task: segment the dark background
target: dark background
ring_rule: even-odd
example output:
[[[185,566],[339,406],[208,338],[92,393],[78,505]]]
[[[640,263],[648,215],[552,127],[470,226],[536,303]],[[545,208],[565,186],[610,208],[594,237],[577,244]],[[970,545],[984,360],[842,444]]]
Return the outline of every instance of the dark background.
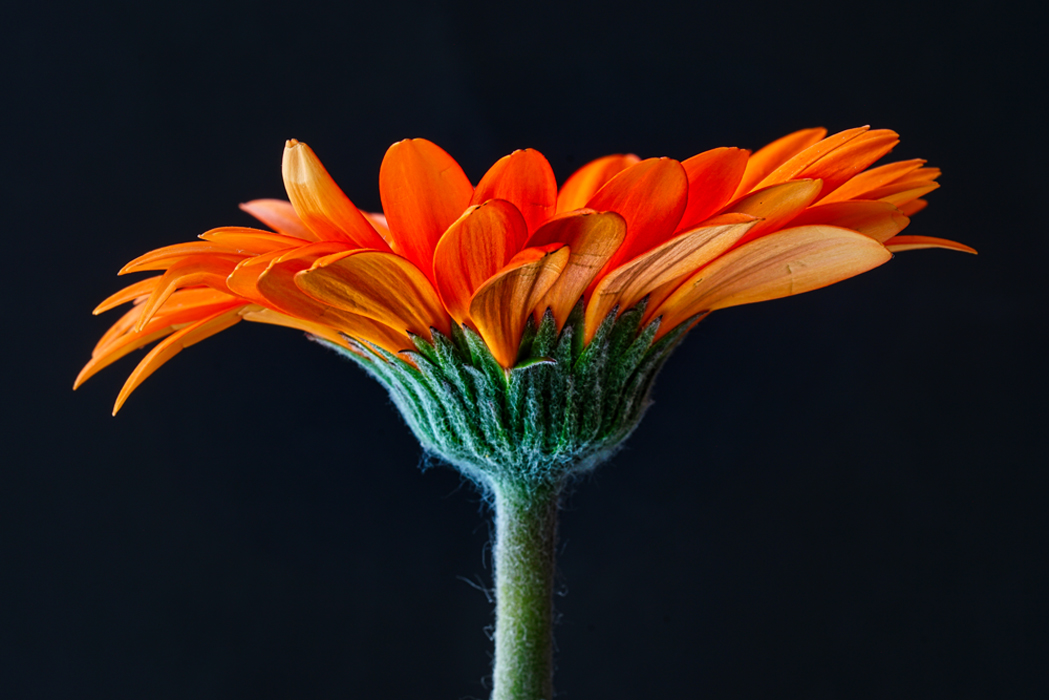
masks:
[[[109,407],[135,361],[127,359],[71,393],[72,380],[117,312],[93,319],[92,306],[126,282],[114,274],[131,257],[220,225],[250,224],[237,202],[283,195],[279,165],[284,138],[307,140],[358,206],[378,209],[377,172],[387,145],[421,135],[452,152],[475,182],[496,157],[529,145],[547,154],[560,180],[594,156],[623,151],[683,158],[721,144],[755,148],[798,127],[889,127],[904,137],[892,159],[923,157],[944,170],[942,185],[907,233],[954,238],[978,248],[981,256],[922,250],[820,293],[717,313],[675,354],[656,386],[655,404],[624,452],[575,489],[562,519],[557,688],[563,698],[1039,698],[1047,696],[1045,357],[1046,293],[1044,42],[1036,21],[1001,3],[754,4],[377,2],[294,3],[28,3],[6,11],[2,33],[4,149],[4,457],[0,477],[0,696],[14,698],[486,698],[491,606],[474,586],[490,583],[487,516],[476,492],[447,467],[419,472],[420,450],[379,387],[354,367],[290,331],[244,323],[184,352],[145,383],[114,420]]]

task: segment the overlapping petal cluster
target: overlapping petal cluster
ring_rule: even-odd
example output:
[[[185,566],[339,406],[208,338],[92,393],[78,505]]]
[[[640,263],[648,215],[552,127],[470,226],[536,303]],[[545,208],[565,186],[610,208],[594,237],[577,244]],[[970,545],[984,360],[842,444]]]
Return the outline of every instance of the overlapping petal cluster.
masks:
[[[807,129],[786,136],[753,153],[737,148],[715,148],[682,161],[612,154],[583,166],[558,189],[552,169],[540,152],[526,148],[499,159],[474,187],[452,156],[425,139],[404,140],[389,147],[378,175],[383,214],[364,213],[343,193],[308,146],[292,139],[285,147],[282,170],[289,201],[256,200],[240,206],[273,231],[239,227],[216,228],[201,235],[202,240],[156,249],[128,263],[120,272],[163,271],[113,294],[94,310],[97,314],[131,301],[133,305],[102,337],[75,385],[132,351],[159,341],[136,367],[120,392],[114,413],[143,380],[182,349],[244,320],[294,327],[348,348],[346,336],[395,352],[412,347],[409,333],[429,339],[433,328],[447,335],[452,324],[465,324],[478,332],[502,367],[512,368],[527,321],[550,310],[560,326],[582,298],[587,342],[610,311],[629,309],[647,296],[646,319],[663,318],[656,339],[697,315],[731,306],[787,296],[832,284],[885,263],[894,251],[931,247],[972,250],[945,239],[899,235],[936,185],[939,170],[914,159],[867,169],[899,143],[896,132],[862,127],[827,136],[824,129]]]

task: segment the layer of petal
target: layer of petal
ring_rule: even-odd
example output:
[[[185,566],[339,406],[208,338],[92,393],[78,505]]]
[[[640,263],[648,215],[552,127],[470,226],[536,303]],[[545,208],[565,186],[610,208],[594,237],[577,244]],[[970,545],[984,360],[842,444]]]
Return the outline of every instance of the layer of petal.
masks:
[[[317,235],[306,226],[299,218],[290,202],[276,199],[259,199],[239,204],[239,208],[271,228],[278,233],[308,241],[318,241]]]
[[[893,237],[885,242],[885,247],[892,253],[912,250],[932,248],[940,248],[968,253],[977,254],[975,249],[960,243],[946,239],[931,237],[906,235]]]
[[[728,206],[723,213],[739,213],[763,219],[748,231],[742,242],[749,241],[784,227],[814,201],[816,200],[821,190],[822,184],[819,180],[799,180],[765,187],[745,196]]]
[[[557,186],[553,170],[544,156],[533,148],[516,151],[498,160],[483,177],[474,191],[471,204],[478,205],[493,199],[507,200],[518,209],[527,225],[528,232],[534,232],[555,210],[557,198]]]
[[[853,200],[812,206],[790,221],[792,227],[819,224],[846,228],[860,232],[882,243],[902,231],[909,223],[909,218],[900,212],[898,208],[888,202],[876,201]]]
[[[749,157],[744,174],[738,185],[735,196],[738,197],[749,192],[778,167],[800,152],[822,140],[828,134],[826,129],[820,127],[796,131],[778,139],[758,150]]]
[[[693,228],[729,203],[747,167],[749,152],[738,148],[723,147],[710,150],[687,159],[681,163],[686,174],[688,185],[687,206],[677,226],[678,232]]]
[[[586,164],[574,173],[566,180],[557,197],[556,212],[561,213],[584,208],[593,195],[613,177],[623,170],[640,162],[640,158],[633,154],[616,154],[603,157]]]

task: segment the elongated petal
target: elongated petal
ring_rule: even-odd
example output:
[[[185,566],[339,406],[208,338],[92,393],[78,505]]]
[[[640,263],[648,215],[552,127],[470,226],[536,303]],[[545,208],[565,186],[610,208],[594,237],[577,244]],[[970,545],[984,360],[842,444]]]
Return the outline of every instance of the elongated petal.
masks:
[[[297,329],[343,346],[349,347],[343,335],[370,342],[383,348],[392,353],[396,353],[413,347],[409,336],[372,319],[328,307],[314,319],[289,316],[268,308],[262,308],[243,314],[244,320]]]
[[[257,219],[278,233],[308,241],[318,241],[317,235],[306,226],[299,218],[290,202],[276,199],[259,199],[239,204],[239,208]]]
[[[386,250],[389,246],[334,181],[311,149],[305,144],[293,139],[286,143],[282,164],[282,173],[285,187],[292,205],[299,219],[321,240],[347,241],[358,247]]]
[[[904,229],[909,223],[910,219],[890,203],[879,201],[852,200],[812,206],[790,221],[791,227],[819,224],[841,227],[857,231],[883,243]]]
[[[122,289],[108,297],[95,308],[92,312],[93,315],[97,315],[123,304],[150,295],[153,291],[161,278],[161,275],[141,280],[140,280]]]
[[[664,319],[657,335],[661,336],[689,318],[702,312],[789,296],[820,288],[862,273],[882,264],[891,258],[891,254],[878,242],[857,232],[829,226],[805,226],[772,233],[732,250],[698,271],[675,291],[663,304],[658,313]]]
[[[533,232],[554,213],[557,197],[557,186],[553,171],[545,157],[533,148],[515,151],[497,161],[479,182],[473,194],[471,204],[477,205],[492,199],[507,200],[518,209],[527,225],[528,232]]]
[[[723,213],[740,213],[764,219],[748,231],[742,242],[749,241],[776,230],[781,229],[818,198],[822,183],[817,180],[799,180],[770,186],[756,191],[732,203]]]
[[[145,271],[164,270],[176,263],[192,257],[206,255],[217,259],[222,258],[236,263],[246,255],[232,247],[208,241],[192,241],[173,245],[156,249],[134,259],[125,265],[118,273],[120,275]]]
[[[640,158],[633,154],[616,154],[600,158],[585,165],[570,176],[563,185],[557,197],[556,212],[561,213],[586,207],[592,196],[614,176],[623,170],[640,162]]]
[[[911,160],[891,163],[859,173],[835,190],[821,199],[821,203],[828,203],[853,199],[870,199],[865,193],[888,184],[921,167],[926,161],[922,159]]]
[[[764,187],[802,177],[801,173],[819,160],[825,158],[832,152],[869,131],[869,126],[865,126],[843,131],[827,137],[797,153],[770,173],[761,181],[757,184],[758,188]]]
[[[526,321],[537,304],[555,282],[567,264],[570,252],[568,248],[558,244],[526,249],[513,258],[508,265],[480,288],[471,300],[470,315],[480,334],[495,358],[505,369],[515,364]]]
[[[159,279],[153,292],[143,305],[143,310],[137,326],[139,330],[175,290],[181,287],[204,285],[223,292],[227,291],[225,280],[236,266],[237,261],[213,256],[187,258],[172,265]]]
[[[686,208],[677,227],[678,231],[689,230],[708,218],[729,203],[747,167],[749,152],[738,148],[716,148],[694,156],[682,162],[688,180],[688,196]]]
[[[230,292],[255,303],[265,306],[268,302],[261,294],[258,288],[259,277],[268,269],[272,261],[285,254],[286,250],[278,250],[243,260],[234,269],[226,279],[226,285]]]
[[[920,198],[899,205],[899,210],[905,215],[912,218],[914,215],[928,206],[928,201]]]
[[[437,289],[449,314],[459,323],[468,320],[470,300],[477,289],[504,266],[524,245],[527,235],[527,225],[521,214],[511,202],[496,199],[477,206],[470,207],[462,217],[450,226],[438,243],[434,253],[434,277]]]
[[[143,328],[154,328],[165,319],[189,311],[193,311],[195,319],[207,314],[192,310],[231,304],[242,303],[242,301],[231,295],[206,287],[195,287],[187,289],[180,289],[171,294]],[[116,342],[125,334],[134,333],[134,329],[142,315],[144,304],[137,303],[112,326],[99,340],[92,352],[92,357],[107,352],[108,346]]]
[[[710,221],[708,225],[680,235],[606,274],[596,286],[586,309],[586,341],[590,340],[605,317],[617,303],[622,312],[633,306],[652,290],[676,278],[689,273],[706,264],[736,244],[758,221],[752,217],[741,214],[729,214]]]
[[[884,243],[885,247],[892,253],[913,250],[931,248],[939,248],[977,254],[976,250],[966,245],[946,239],[922,236],[905,235],[892,237]]]
[[[410,261],[432,281],[433,267],[433,252],[438,240],[448,227],[460,217],[469,205],[474,189],[457,162],[438,146],[424,139],[409,139],[393,144],[388,150],[381,165],[379,178],[380,196],[390,229],[393,250]]]
[[[221,227],[204,232],[198,237],[226,247],[232,248],[246,255],[256,255],[270,252],[274,250],[298,247],[308,243],[299,238],[282,234],[242,227]]]
[[[914,200],[919,198],[940,187],[939,183],[933,182],[928,182],[894,192],[887,192],[893,185],[874,191],[869,195],[881,201],[890,203],[898,207],[901,207]]]
[[[408,261],[394,254],[368,251],[351,251],[321,258],[308,270],[302,271],[295,276],[295,283],[307,294],[317,300],[332,307],[371,318],[399,330],[403,330],[429,339],[431,326],[446,334],[450,332],[449,318],[440,301],[438,294],[424,274]]]
[[[614,212],[597,212],[585,209],[560,215],[541,227],[528,242],[529,247],[541,247],[556,243],[564,243],[571,249],[568,262],[556,281],[541,299],[533,310],[539,317],[549,308],[552,312],[559,328],[563,326],[573,308],[622,243],[626,234],[626,221]]]
[[[795,178],[805,178],[820,179],[824,182],[821,197],[828,195],[889,152],[899,143],[898,133],[889,130],[881,129],[866,132],[835,149],[803,169]]]
[[[215,313],[191,325],[177,331],[156,345],[138,365],[126,381],[119,394],[113,410],[114,415],[118,412],[129,396],[140,384],[161,366],[184,349],[238,323],[241,319],[240,313],[244,305],[239,305]]]
[[[688,180],[684,169],[678,161],[667,158],[652,158],[640,162],[622,171],[606,183],[588,202],[587,207],[598,211],[614,211],[622,216],[627,224],[626,238],[609,264],[612,268],[664,242],[671,237],[687,205],[688,191]]]
[[[749,157],[744,175],[737,188],[735,198],[749,192],[778,167],[800,152],[822,140],[827,135],[827,130],[821,127],[796,131],[778,139],[760,149]]]

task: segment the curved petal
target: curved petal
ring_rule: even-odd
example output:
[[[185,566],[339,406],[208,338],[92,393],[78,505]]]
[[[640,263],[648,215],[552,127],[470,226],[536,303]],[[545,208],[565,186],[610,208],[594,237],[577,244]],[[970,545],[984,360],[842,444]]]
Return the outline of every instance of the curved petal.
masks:
[[[227,277],[226,284],[231,293],[258,304],[266,306],[267,302],[258,288],[258,282],[261,275],[266,272],[272,262],[286,253],[286,250],[278,250],[241,261]]]
[[[862,172],[856,175],[822,199],[820,203],[828,203],[853,199],[872,199],[866,196],[867,192],[886,185],[920,168],[926,161],[922,159],[911,160],[891,163]]]
[[[557,199],[557,186],[553,170],[544,156],[533,148],[515,151],[497,161],[482,178],[474,191],[471,203],[476,205],[492,199],[507,200],[518,209],[527,225],[528,232],[533,232],[554,213]]]
[[[910,221],[899,209],[888,202],[859,200],[852,200],[812,206],[790,221],[791,227],[820,224],[846,228],[860,232],[882,243],[906,228]]]
[[[278,233],[308,241],[318,241],[317,235],[306,226],[299,218],[290,202],[276,199],[259,199],[239,204],[238,207]]]
[[[744,175],[741,180],[734,196],[738,197],[751,191],[768,175],[796,154],[817,143],[825,137],[828,131],[824,128],[819,127],[796,131],[778,139],[758,150],[749,157]]]
[[[257,229],[238,227],[220,227],[200,234],[199,238],[234,249],[246,255],[257,255],[284,248],[291,248],[305,245],[307,242],[299,238],[278,233],[273,233]]]
[[[449,227],[436,246],[434,253],[433,273],[437,289],[449,314],[459,323],[468,320],[470,301],[475,291],[487,280],[505,266],[510,259],[523,247],[527,236],[527,223],[513,203],[496,198],[478,206],[470,207],[464,215]]]
[[[93,315],[98,315],[118,306],[122,304],[149,296],[153,291],[160,280],[162,276],[157,276],[140,280],[126,287],[111,295],[101,302],[92,312]]]
[[[364,216],[333,180],[313,151],[304,143],[291,139],[286,143],[282,163],[282,173],[285,187],[294,210],[300,220],[321,240],[345,241],[358,247],[385,250],[389,247]]]
[[[976,250],[966,245],[946,239],[932,237],[904,235],[906,236],[896,236],[884,242],[884,246],[892,253],[904,251],[931,248],[940,248],[976,254]]]
[[[227,292],[226,279],[236,266],[238,261],[212,256],[200,256],[185,259],[175,263],[159,278],[151,295],[143,304],[142,314],[136,326],[140,330],[144,325],[177,288],[204,285],[222,292]]]
[[[718,258],[685,281],[662,305],[658,312],[664,318],[656,337],[662,336],[687,319],[702,312],[789,296],[817,289],[865,272],[889,260],[892,256],[881,244],[857,232],[829,226],[806,226],[775,232],[734,249]]]
[[[759,220],[742,214],[729,214],[709,221],[708,225],[677,236],[652,250],[613,270],[602,278],[593,291],[586,310],[586,342],[590,341],[609,312],[618,303],[620,312],[631,308],[651,291],[706,264],[736,244]]]
[[[898,134],[890,130],[880,129],[866,132],[835,149],[803,169],[795,178],[804,178],[821,179],[823,183],[822,196],[830,194],[870,165],[891,151],[899,142]]]
[[[898,207],[902,207],[914,200],[919,198],[940,187],[939,183],[933,182],[918,184],[911,184],[910,187],[893,192],[889,192],[891,185],[871,193],[869,195],[880,201],[887,202],[892,204]]]
[[[723,213],[743,213],[763,220],[749,230],[741,242],[749,241],[781,228],[790,222],[817,198],[822,186],[820,180],[799,180],[779,184],[760,189],[734,202],[725,209]]]
[[[259,275],[255,283],[256,289],[265,301],[264,305],[284,314],[316,321],[325,314],[326,307],[302,292],[295,283],[295,274],[310,268],[320,258],[354,249],[340,241],[322,241],[286,252],[269,262],[266,267]]]
[[[716,148],[694,156],[682,162],[688,180],[688,198],[685,210],[677,227],[678,232],[691,229],[714,214],[730,202],[747,167],[749,152],[741,148]]]
[[[245,254],[233,247],[222,245],[208,241],[193,241],[161,247],[148,252],[134,259],[125,265],[117,274],[121,275],[144,271],[165,270],[175,263],[196,256],[207,255],[211,257],[228,259],[236,262],[243,258]]]
[[[391,244],[394,251],[410,261],[432,281],[433,267],[433,252],[438,240],[448,227],[460,217],[469,205],[474,189],[457,162],[441,148],[424,139],[409,139],[393,144],[388,150],[381,165],[379,179],[380,196],[392,237]]]
[[[441,304],[439,296],[426,276],[407,260],[394,254],[375,251],[351,251],[327,256],[316,261],[311,268],[295,275],[295,284],[309,296],[329,306],[373,319],[398,330],[402,330],[430,339],[431,326],[446,334],[450,332],[449,317]]]
[[[244,320],[296,329],[338,344],[344,347],[349,347],[343,334],[359,340],[367,341],[379,346],[394,354],[414,346],[408,336],[372,319],[327,307],[322,311],[314,318],[305,318],[287,315],[268,308],[262,308],[248,312],[243,315]]]
[[[615,267],[666,241],[673,233],[684,212],[688,197],[688,180],[684,169],[678,161],[667,158],[649,158],[622,171],[611,179],[589,200],[587,207],[599,211],[614,211],[622,216],[627,224],[626,238],[608,266]]]
[[[864,126],[843,131],[825,138],[797,153],[770,173],[755,186],[761,188],[798,178],[805,169],[834,151],[869,131],[869,126]]]
[[[586,164],[574,173],[566,180],[557,197],[556,212],[561,213],[586,207],[587,203],[596,192],[615,175],[621,171],[640,162],[640,158],[633,154],[616,154],[603,157]]]
[[[515,363],[526,322],[536,305],[554,283],[567,264],[570,252],[567,247],[557,243],[548,246],[526,249],[513,258],[507,266],[478,289],[470,304],[470,315],[477,329],[495,358],[505,368],[511,368]]]
[[[928,201],[920,198],[902,204],[898,207],[901,212],[908,217],[912,217],[917,213],[928,207]]]

